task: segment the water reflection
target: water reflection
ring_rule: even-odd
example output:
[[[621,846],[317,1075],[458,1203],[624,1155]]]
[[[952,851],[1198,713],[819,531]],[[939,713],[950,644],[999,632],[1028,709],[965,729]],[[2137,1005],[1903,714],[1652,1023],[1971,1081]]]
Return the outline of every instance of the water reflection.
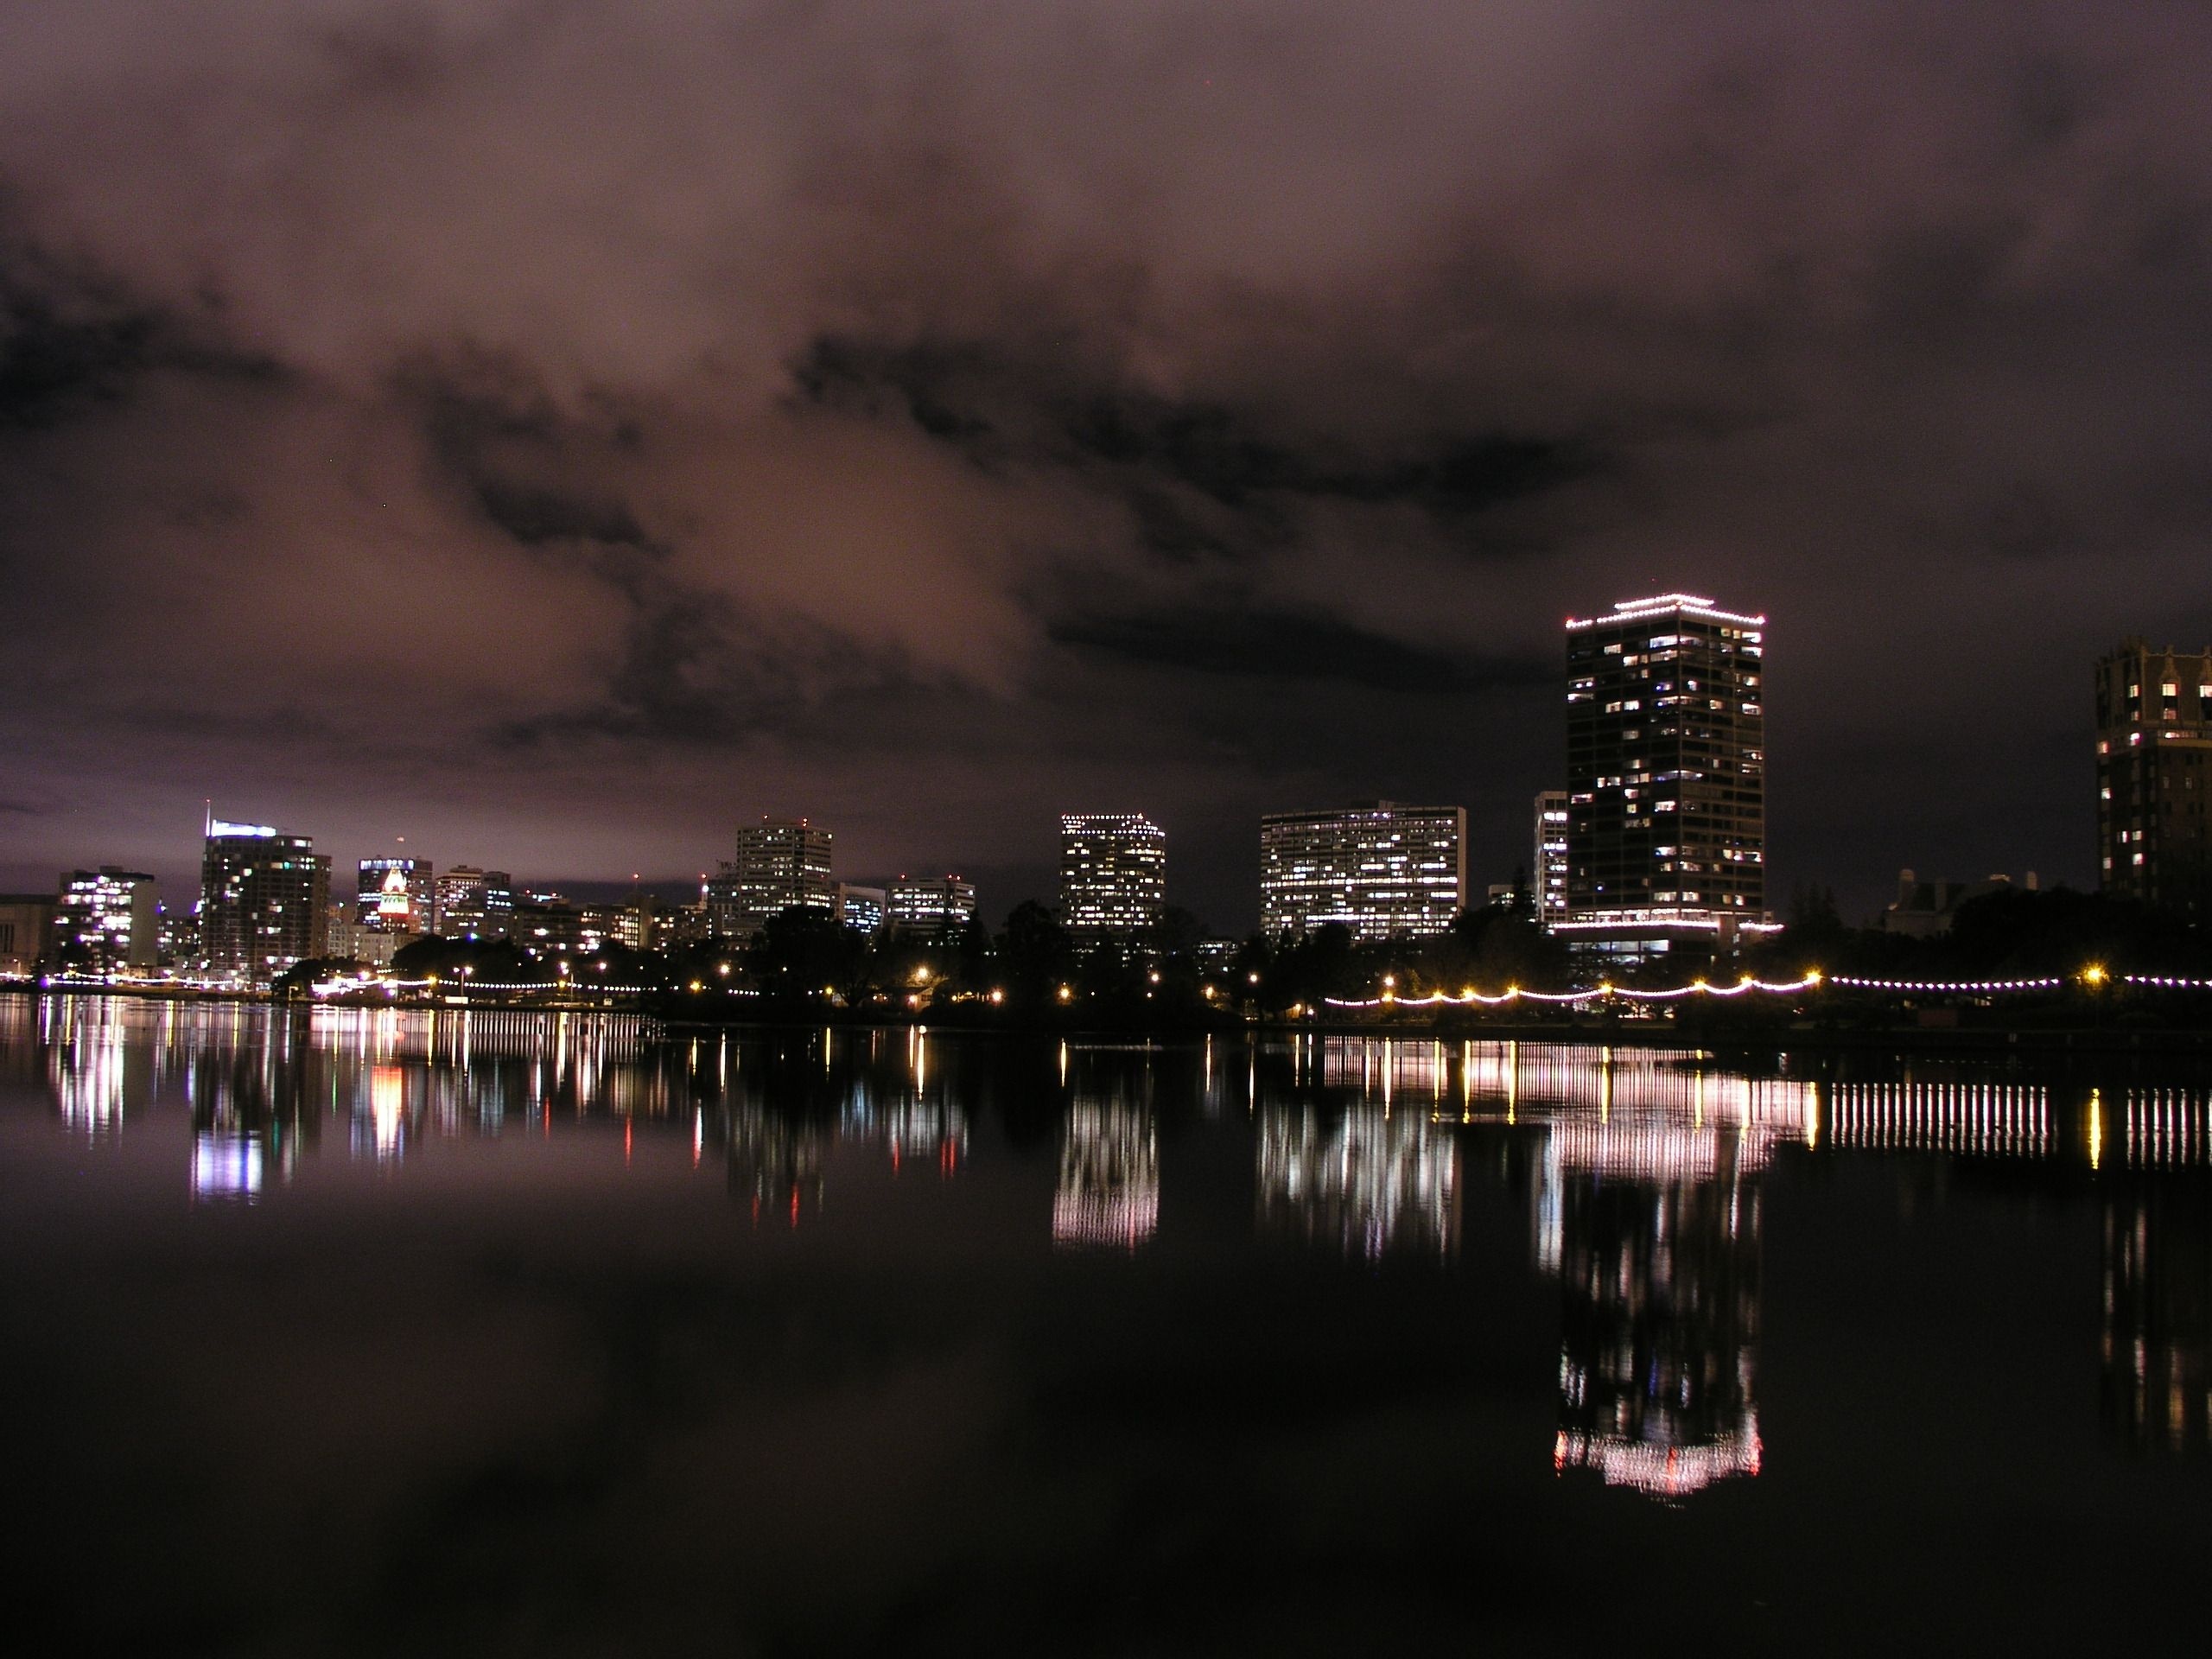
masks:
[[[725,1034],[695,1046],[688,1059],[696,1156],[717,1141],[723,1148],[730,1193],[757,1222],[772,1221],[794,1229],[824,1206],[830,1162],[843,1149],[882,1160],[894,1174],[918,1168],[950,1181],[967,1162],[971,1128],[957,1077],[932,1056],[940,1041],[918,1030],[905,1032],[815,1032],[748,1046]]]
[[[1378,1104],[1350,1106],[1329,1116],[1313,1107],[1273,1106],[1262,1116],[1256,1154],[1257,1214],[1260,1230],[1336,1245],[1346,1255],[1374,1260],[1394,1249],[1448,1256],[1456,1244],[1458,1150],[1455,1143],[1424,1114],[1391,1111]]]
[[[1679,1141],[1649,1125],[1619,1148],[1580,1125],[1561,1125],[1548,1168],[1547,1199],[1559,1227],[1556,1261],[1563,1301],[1555,1466],[1593,1468],[1608,1482],[1669,1497],[1681,1497],[1723,1477],[1758,1474],[1762,1453],[1754,1390],[1759,1327],[1760,1196],[1758,1176],[1738,1157],[1745,1142],[1686,1135]],[[1675,1146],[1685,1154],[1682,1169],[1669,1173],[1666,1154]]]
[[[1065,1247],[1094,1247],[1134,1250],[1151,1239],[1157,1229],[1160,1181],[1157,1129],[1153,1114],[1146,1106],[1125,1099],[1077,1096],[1068,1109],[1063,1131],[1058,1175],[1052,1208],[1052,1229],[1054,1243]]]
[[[1778,1159],[1984,1160],[2002,1180],[2033,1182],[2101,1219],[2101,1415],[2115,1440],[2148,1451],[2202,1452],[2212,1443],[2212,1097],[2201,1087],[2120,1079],[2075,1085],[2010,1071],[1866,1060],[1751,1077],[1699,1055],[1644,1050],[1299,1035],[1161,1046],[983,1044],[912,1030],[724,1033],[649,1042],[633,1018],[477,1010],[361,1011],[10,998],[0,1006],[0,1081],[44,1103],[73,1147],[107,1155],[149,1141],[195,1203],[272,1205],[316,1157],[391,1178],[462,1142],[529,1145],[562,1135],[616,1171],[640,1147],[725,1183],[733,1203],[760,1229],[804,1228],[842,1192],[861,1196],[887,1179],[950,1185],[968,1173],[979,1122],[1002,1128],[1001,1167],[1021,1171],[1027,1243],[1136,1255],[1159,1236],[1163,1190],[1185,1191],[1181,1135],[1229,1151],[1235,1179],[1213,1190],[1240,1230],[1389,1271],[1465,1270],[1469,1238],[1521,1236],[1560,1314],[1553,1465],[1670,1499],[1761,1469],[1762,1230]]]
[[[2126,1443],[2144,1451],[2202,1454],[2212,1448],[2212,1223],[2201,1187],[2176,1190],[2169,1181],[2137,1186],[2103,1205],[2101,1398],[2107,1425]]]

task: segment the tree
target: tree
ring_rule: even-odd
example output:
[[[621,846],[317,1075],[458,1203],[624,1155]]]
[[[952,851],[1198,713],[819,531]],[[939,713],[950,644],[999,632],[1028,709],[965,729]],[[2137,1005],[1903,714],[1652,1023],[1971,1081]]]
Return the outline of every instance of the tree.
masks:
[[[1048,906],[1033,899],[1021,902],[1011,912],[998,941],[998,954],[1008,995],[1021,1001],[1039,1002],[1057,1000],[1058,988],[1070,979],[1075,963],[1071,939]]]
[[[827,910],[810,906],[791,906],[769,917],[760,937],[747,949],[747,963],[756,987],[766,995],[791,998],[815,996],[825,989],[849,995],[857,988],[868,957],[866,938]]]

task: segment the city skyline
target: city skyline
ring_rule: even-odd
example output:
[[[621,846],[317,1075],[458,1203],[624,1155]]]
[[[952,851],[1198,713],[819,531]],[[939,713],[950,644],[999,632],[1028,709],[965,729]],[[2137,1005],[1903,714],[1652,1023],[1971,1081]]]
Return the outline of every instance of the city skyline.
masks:
[[[1559,728],[1549,694],[1559,619],[1630,592],[1710,591],[1770,613],[1792,645],[1771,702],[1773,890],[1815,879],[1866,909],[1901,868],[2095,880],[2094,807],[2077,791],[2092,726],[2068,664],[2134,634],[2192,646],[2212,638],[2202,563],[2212,514],[2194,482],[2212,354],[2200,322],[2212,175],[2194,79],[2212,23],[2178,9],[1947,8],[1901,22],[1872,3],[1764,18],[1734,9],[1270,7],[1263,50],[1240,7],[1135,16],[1078,4],[1020,16],[861,7],[849,29],[797,13],[772,28],[582,4],[535,29],[361,7],[358,29],[221,0],[166,31],[115,32],[103,4],[63,8],[10,61],[0,252],[0,550],[15,626],[0,664],[0,884],[93,861],[181,877],[183,828],[208,792],[261,819],[310,825],[342,867],[408,843],[561,881],[696,875],[735,818],[805,813],[837,824],[852,869],[960,868],[991,894],[1048,890],[1032,813],[1138,796],[1177,838],[1177,899],[1232,931],[1251,925],[1249,823],[1263,812],[1366,798],[1465,804],[1471,869],[1510,872]]]

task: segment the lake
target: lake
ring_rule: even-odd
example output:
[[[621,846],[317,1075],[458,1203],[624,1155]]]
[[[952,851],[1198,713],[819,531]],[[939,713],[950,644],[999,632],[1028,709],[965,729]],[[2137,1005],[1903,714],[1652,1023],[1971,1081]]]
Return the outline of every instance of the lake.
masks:
[[[1787,1055],[1753,1071],[1679,1052],[1268,1033],[1155,1045],[870,1030],[756,1030],[654,1041],[627,1016],[319,1010],[0,997],[0,1317],[6,1332],[8,1608],[24,1649],[180,1653],[1236,1653],[2106,1649],[2202,1627],[2212,1490],[2212,1077]]]

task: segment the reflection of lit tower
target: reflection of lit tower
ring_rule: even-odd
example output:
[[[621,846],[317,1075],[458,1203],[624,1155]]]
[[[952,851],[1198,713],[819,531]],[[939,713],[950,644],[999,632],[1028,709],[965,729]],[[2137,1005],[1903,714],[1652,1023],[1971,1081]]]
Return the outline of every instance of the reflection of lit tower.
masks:
[[[2201,1453],[2212,1448],[2212,1224],[2198,1194],[2152,1187],[2107,1204],[2104,1213],[2102,1402],[2107,1424],[2119,1437],[2143,1450]]]
[[[1543,1198],[1557,1224],[1556,1262],[1565,1302],[1555,1465],[1596,1468],[1607,1481],[1662,1497],[1684,1497],[1721,1478],[1758,1474],[1762,1456],[1753,1388],[1759,1319],[1759,1194],[1755,1157],[1742,1167],[1738,1137],[1707,1134],[1689,1123],[1576,1121],[1554,1123]]]
[[[1421,1111],[1389,1113],[1378,1103],[1348,1107],[1326,1132],[1313,1109],[1271,1106],[1262,1122],[1257,1147],[1257,1220],[1262,1230],[1337,1243],[1345,1254],[1375,1259],[1394,1248],[1448,1255],[1456,1240],[1456,1147]]]
[[[1064,1245],[1090,1245],[1135,1249],[1149,1239],[1156,1229],[1160,1179],[1155,1126],[1150,1112],[1124,1104],[1079,1101],[1071,1108],[1066,1123],[1052,1222],[1054,1241]]]
[[[748,1205],[753,1220],[781,1217],[793,1229],[800,1224],[804,1202],[810,1199],[818,1212],[822,1202],[825,1166],[835,1141],[835,1129],[830,1125],[790,1118],[753,1103],[738,1107],[729,1116],[728,1154],[728,1188],[733,1198]]]

